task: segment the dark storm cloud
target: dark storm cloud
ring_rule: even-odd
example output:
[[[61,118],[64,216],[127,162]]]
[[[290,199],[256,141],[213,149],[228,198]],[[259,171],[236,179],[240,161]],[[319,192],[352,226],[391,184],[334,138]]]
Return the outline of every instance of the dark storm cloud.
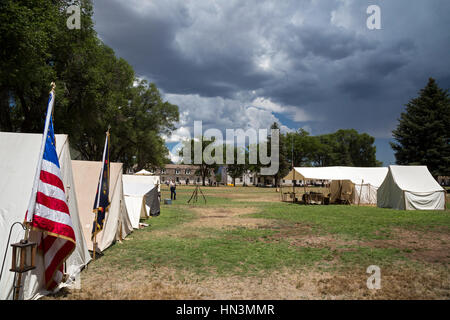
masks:
[[[189,56],[176,42],[177,32],[188,29],[192,23],[192,19],[183,3],[179,2],[177,6],[162,4],[164,8],[163,13],[171,12],[166,15],[151,11],[143,15],[135,11],[140,9],[133,6],[128,2],[108,1],[95,1],[95,15],[97,30],[103,41],[115,49],[120,56],[124,57],[132,64],[139,75],[145,76],[153,80],[166,92],[182,94],[197,93],[206,96],[230,96],[239,90],[247,90],[259,87],[268,75],[259,74],[251,68],[250,57],[245,50],[227,48],[214,54],[214,56],[209,55],[210,39],[206,38],[196,43],[188,44],[196,53],[195,57]],[[224,32],[215,36],[215,41],[219,41],[228,35]]]
[[[138,75],[154,81],[163,92],[180,106],[183,122],[181,126],[189,127],[194,119],[202,119],[211,127],[223,128],[234,124],[266,125],[277,118],[273,115],[282,114],[293,121],[288,125],[295,129],[307,124],[314,134],[345,128],[353,128],[370,133],[378,137],[388,137],[407,101],[414,97],[430,76],[436,77],[440,85],[448,88],[450,84],[450,33],[448,28],[449,2],[445,0],[436,1],[358,1],[354,0],[328,1],[226,1],[220,2],[198,1],[94,0],[96,28],[102,40],[133,65]],[[382,11],[382,30],[371,31],[366,28],[366,10],[369,4],[379,4]],[[252,103],[260,98],[273,103]],[[251,117],[266,117],[256,121]]]

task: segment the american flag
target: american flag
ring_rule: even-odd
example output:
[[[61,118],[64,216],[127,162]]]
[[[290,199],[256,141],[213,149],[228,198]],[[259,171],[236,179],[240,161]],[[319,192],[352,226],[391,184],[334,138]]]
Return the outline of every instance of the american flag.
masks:
[[[42,251],[45,267],[45,285],[48,291],[56,288],[63,279],[63,264],[75,248],[76,244],[76,240],[68,205],[66,198],[64,185],[61,178],[61,171],[56,149],[52,118],[52,113],[54,101],[54,93],[53,90],[50,94],[47,111],[47,116],[38,164],[32,193],[26,215],[25,221],[32,229],[42,232],[39,247]]]

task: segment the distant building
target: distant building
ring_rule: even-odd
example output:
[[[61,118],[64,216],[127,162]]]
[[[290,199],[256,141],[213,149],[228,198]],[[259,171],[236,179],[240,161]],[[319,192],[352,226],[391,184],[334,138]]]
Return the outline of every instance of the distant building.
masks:
[[[238,186],[244,186],[242,185],[250,186],[255,185],[255,174],[248,171],[241,176],[236,178],[235,181],[235,185]],[[232,185],[233,183],[233,179],[227,172],[227,168],[228,167],[224,166],[220,168],[221,178],[221,183],[225,185]]]
[[[275,185],[275,180],[273,176],[262,176],[258,174],[253,172],[247,171],[242,176],[235,178],[235,186],[250,186],[267,187],[271,187]],[[227,172],[227,167],[223,166],[220,170],[221,176],[221,183],[225,185],[233,185],[233,179]]]
[[[181,185],[189,185],[202,184],[202,176],[196,173],[200,166],[193,165],[173,164],[167,164],[162,168],[154,170],[149,171],[156,175],[160,175],[162,184],[164,183],[168,184],[172,180]],[[216,181],[215,175],[213,170],[211,170],[210,175],[205,178],[205,185],[215,185]]]

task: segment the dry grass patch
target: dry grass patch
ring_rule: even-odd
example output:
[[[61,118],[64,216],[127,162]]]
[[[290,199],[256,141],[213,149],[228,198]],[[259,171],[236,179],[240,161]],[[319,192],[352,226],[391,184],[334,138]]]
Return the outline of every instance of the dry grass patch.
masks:
[[[369,275],[363,270],[353,270],[342,273],[327,274],[321,279],[317,279],[317,287],[322,299],[393,299],[397,300],[404,299],[408,300],[415,299],[450,299],[450,281],[447,269],[430,266],[423,270],[419,270],[405,265],[398,265],[397,267],[381,268],[381,289],[377,290],[368,290],[366,282]]]
[[[55,296],[50,296],[45,299],[78,299],[125,300],[132,299],[143,300],[150,299],[154,300],[163,299],[220,299],[224,300],[245,299],[253,300],[310,299],[450,299],[450,283],[447,270],[436,268],[427,268],[427,272],[419,272],[415,269],[403,265],[397,268],[381,269],[381,290],[369,290],[366,285],[368,274],[362,269],[349,270],[345,272],[323,272],[312,270],[293,270],[285,268],[277,271],[261,273],[255,276],[213,276],[203,277],[187,272],[164,267],[147,270],[143,269],[125,272],[117,269],[99,270],[94,267],[87,270],[82,274],[82,290],[64,289]]]
[[[264,198],[248,198],[236,199],[233,201],[240,202],[280,202],[281,200],[279,196],[279,195],[277,196],[272,196]]]
[[[50,296],[46,298],[88,300],[157,300],[180,299],[198,299],[202,298],[195,287],[195,283],[189,284],[173,270],[166,268],[160,268],[153,270],[140,269],[138,270],[127,270],[99,268],[94,265],[82,272],[81,283],[81,289],[64,289],[54,296]]]
[[[309,225],[300,223],[288,224],[284,223],[272,228],[279,231],[276,233],[263,239],[263,238],[258,240],[267,242],[276,241],[284,240],[292,246],[311,248],[328,248],[335,251],[339,247],[358,244],[356,241],[345,241],[338,236],[333,234],[321,235],[316,234]]]
[[[361,243],[363,245],[378,248],[396,248],[404,250],[407,250],[406,256],[409,258],[420,261],[434,263],[441,263],[447,265],[450,263],[450,234],[447,229],[443,230],[427,231],[428,232],[410,230],[395,228],[391,233],[395,236],[391,239],[382,239]]]
[[[278,193],[272,192],[274,193],[231,193],[233,194],[227,193],[219,193],[213,195],[216,197],[230,199],[237,202],[278,202],[282,199],[280,199],[280,194]]]
[[[256,228],[269,227],[273,225],[275,221],[259,218],[250,218],[240,217],[243,215],[251,214],[257,212],[257,209],[252,207],[232,208],[215,208],[198,207],[190,209],[197,213],[196,219],[185,224],[184,227],[191,228],[209,228],[224,229],[237,227]]]
[[[82,288],[78,290],[65,288],[54,296],[45,297],[44,299],[66,299],[89,300],[143,300],[150,299],[154,300],[181,299],[221,299],[225,300],[236,299],[315,299],[320,297],[321,287],[317,285],[318,280],[330,278],[329,274],[316,272],[294,271],[286,269],[251,277],[235,276],[207,277],[200,277],[190,273],[163,267],[150,271],[141,269],[141,270],[123,272],[119,270],[99,270],[94,267],[82,272]]]

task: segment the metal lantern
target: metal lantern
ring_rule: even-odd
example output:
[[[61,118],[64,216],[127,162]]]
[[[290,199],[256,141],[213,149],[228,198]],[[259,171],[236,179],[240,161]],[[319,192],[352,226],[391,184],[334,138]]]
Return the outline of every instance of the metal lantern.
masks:
[[[31,270],[36,268],[35,263],[35,259],[36,253],[37,243],[33,242],[29,242],[28,240],[21,240],[19,243],[11,244],[12,250],[12,265],[10,271],[18,273],[23,273]]]

